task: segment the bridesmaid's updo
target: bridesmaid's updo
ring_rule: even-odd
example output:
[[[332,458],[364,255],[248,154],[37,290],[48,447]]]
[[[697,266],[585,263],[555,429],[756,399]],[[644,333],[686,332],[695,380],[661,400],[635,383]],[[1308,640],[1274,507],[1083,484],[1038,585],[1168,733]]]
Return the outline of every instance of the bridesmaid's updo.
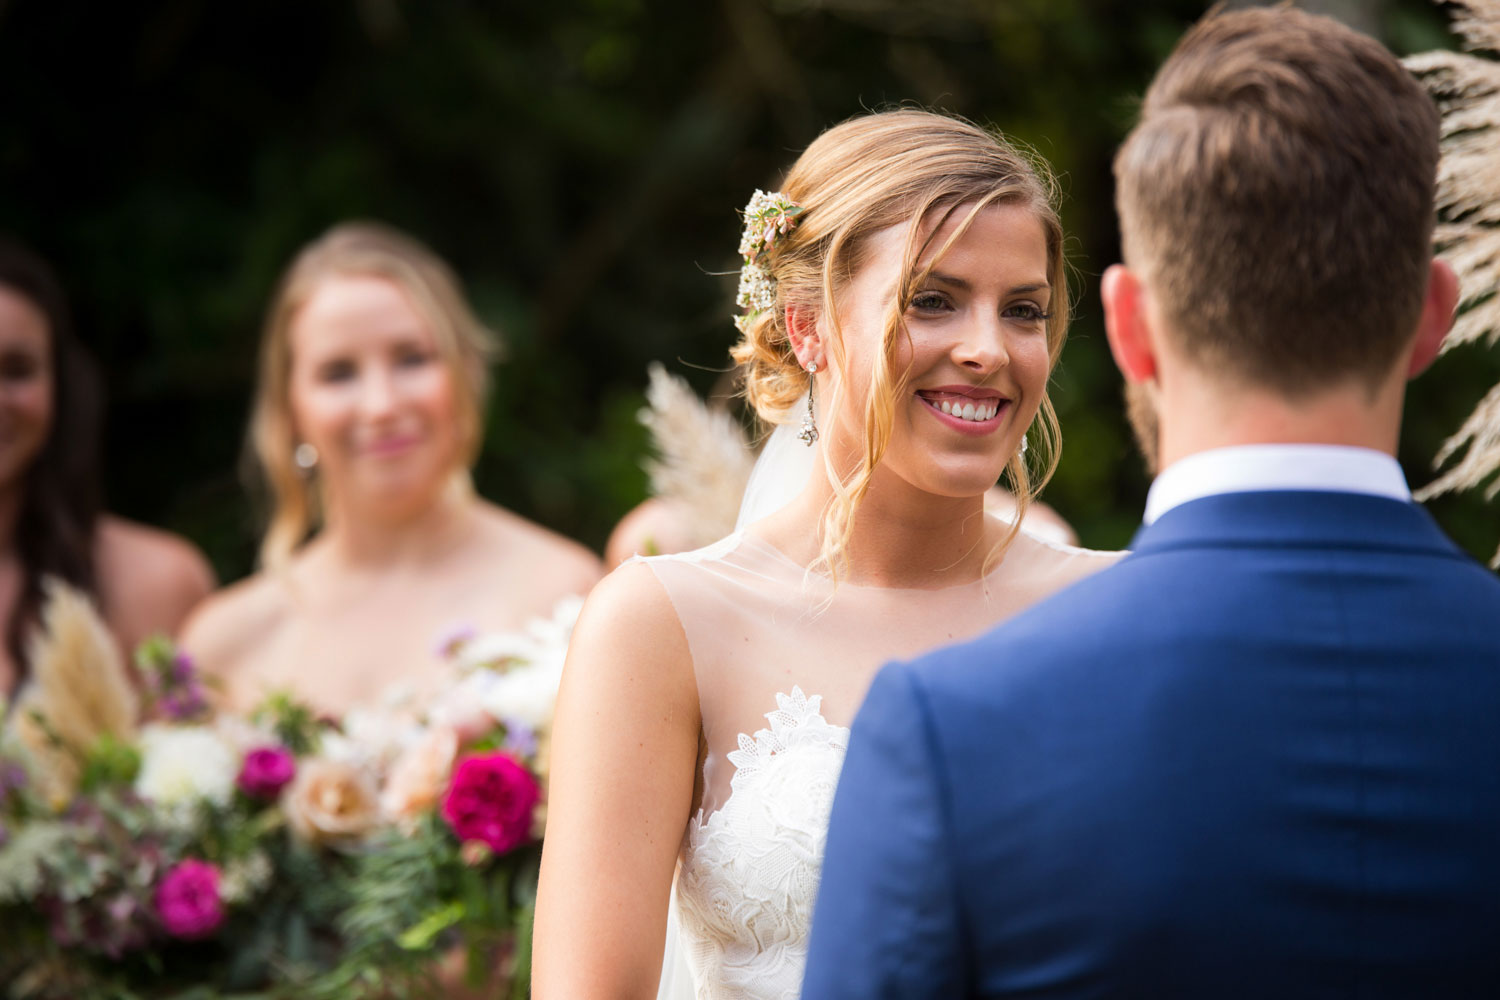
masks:
[[[384,278],[400,288],[432,330],[442,362],[450,368],[459,407],[460,467],[453,472],[465,481],[482,444],[482,414],[488,390],[488,365],[497,352],[497,339],[475,316],[452,269],[423,243],[391,227],[369,222],[339,224],[301,250],[282,277],[269,310],[262,339],[249,445],[253,468],[269,489],[273,509],[259,555],[263,567],[279,568],[316,528],[322,514],[317,480],[300,473],[293,459],[296,445],[290,398],[291,329],[295,316],[322,282],[332,277],[356,275]]]
[[[1047,329],[1050,365],[1057,364],[1070,318],[1062,231],[1056,206],[1057,184],[1046,164],[1018,150],[1000,134],[954,117],[915,109],[902,109],[855,117],[827,130],[806,149],[789,171],[780,191],[803,209],[792,229],[776,241],[759,263],[774,283],[776,304],[745,318],[732,357],[744,367],[745,393],[763,421],[782,424],[810,382],[794,355],[784,320],[787,306],[805,307],[827,318],[834,333],[831,349],[847,372],[838,304],[842,291],[860,268],[871,235],[895,225],[907,226],[905,264],[884,325],[882,357],[873,360],[864,413],[865,449],[861,465],[844,477],[828,469],[836,497],[824,521],[823,560],[835,568],[845,548],[857,507],[890,440],[897,400],[905,396],[907,372],[896,370],[897,338],[905,333],[902,319],[931,266],[967,229],[981,209],[994,204],[1024,204],[1034,211],[1047,237],[1047,276],[1055,295]],[[1017,522],[1055,469],[1061,440],[1051,399],[1044,394],[1029,451],[1012,456],[1005,469],[1018,502]],[[916,266],[944,221],[962,208],[959,227],[922,272]]]

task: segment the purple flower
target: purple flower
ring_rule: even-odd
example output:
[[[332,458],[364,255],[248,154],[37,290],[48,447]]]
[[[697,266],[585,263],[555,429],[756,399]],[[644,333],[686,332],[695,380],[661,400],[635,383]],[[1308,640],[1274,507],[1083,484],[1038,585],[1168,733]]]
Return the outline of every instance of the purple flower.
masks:
[[[181,862],[166,875],[156,890],[155,903],[157,914],[168,934],[187,941],[211,936],[225,920],[224,906],[219,892],[220,872],[214,864],[191,859]]]
[[[196,669],[193,659],[190,654],[179,650],[173,658],[171,670],[171,679],[180,684],[188,684],[196,680]]]
[[[285,747],[271,746],[254,749],[246,754],[237,781],[238,787],[247,795],[253,798],[265,800],[274,799],[296,774],[296,763],[292,754]]]
[[[15,761],[0,757],[0,810],[7,808],[14,793],[25,788],[28,783],[28,775],[24,767]]]
[[[458,623],[445,628],[437,637],[434,650],[439,657],[448,658],[454,656],[464,645],[475,637],[477,633],[474,627],[468,624]]]
[[[162,712],[172,721],[185,721],[193,718],[202,713],[208,706],[201,689],[196,680],[188,680],[177,690],[167,693],[159,702]]]
[[[513,720],[505,720],[504,724],[506,732],[504,747],[519,757],[528,758],[535,756],[538,746],[535,730],[521,722]]]

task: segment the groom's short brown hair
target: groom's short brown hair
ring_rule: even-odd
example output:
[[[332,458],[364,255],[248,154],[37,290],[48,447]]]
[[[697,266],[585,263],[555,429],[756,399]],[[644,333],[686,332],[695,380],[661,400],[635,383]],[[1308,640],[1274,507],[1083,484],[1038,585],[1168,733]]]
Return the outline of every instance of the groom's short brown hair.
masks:
[[[1141,118],[1114,160],[1125,261],[1146,278],[1166,324],[1193,363],[1294,397],[1355,377],[1369,382],[1386,374],[1415,329],[1426,290],[1438,148],[1438,115],[1430,98],[1383,45],[1337,22],[1283,6],[1211,14],[1190,30],[1158,73],[1145,97]]]

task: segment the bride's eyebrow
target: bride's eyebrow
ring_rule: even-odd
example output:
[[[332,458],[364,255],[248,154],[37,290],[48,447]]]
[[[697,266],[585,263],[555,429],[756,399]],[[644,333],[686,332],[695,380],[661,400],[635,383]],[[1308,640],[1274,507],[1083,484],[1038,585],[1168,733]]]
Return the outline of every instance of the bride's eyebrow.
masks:
[[[941,272],[935,271],[929,273],[929,279],[936,283],[950,286],[958,290],[967,292],[972,290],[972,284],[966,279]],[[1014,286],[1007,291],[1007,297],[1043,291],[1050,291],[1050,283],[1043,281]]]
[[[951,286],[962,291],[969,291],[972,287],[970,282],[962,278],[936,271],[929,272],[929,279],[935,282]]]

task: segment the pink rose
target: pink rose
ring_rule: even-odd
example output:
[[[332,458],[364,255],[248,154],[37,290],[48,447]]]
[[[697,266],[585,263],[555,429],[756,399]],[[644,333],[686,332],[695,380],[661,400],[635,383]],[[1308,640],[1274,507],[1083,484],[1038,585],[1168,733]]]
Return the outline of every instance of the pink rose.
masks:
[[[207,937],[214,933],[224,921],[225,912],[219,890],[220,872],[214,864],[190,859],[182,862],[169,871],[157,888],[155,898],[157,914],[168,933],[175,937],[191,940]]]
[[[478,841],[486,844],[497,854],[504,854],[530,839],[534,809],[540,800],[540,788],[535,778],[517,761],[501,752],[467,758],[458,765],[441,808],[441,814],[462,841]]]
[[[296,774],[296,761],[287,749],[277,746],[255,748],[245,755],[237,781],[238,787],[251,798],[266,800],[274,799]]]

